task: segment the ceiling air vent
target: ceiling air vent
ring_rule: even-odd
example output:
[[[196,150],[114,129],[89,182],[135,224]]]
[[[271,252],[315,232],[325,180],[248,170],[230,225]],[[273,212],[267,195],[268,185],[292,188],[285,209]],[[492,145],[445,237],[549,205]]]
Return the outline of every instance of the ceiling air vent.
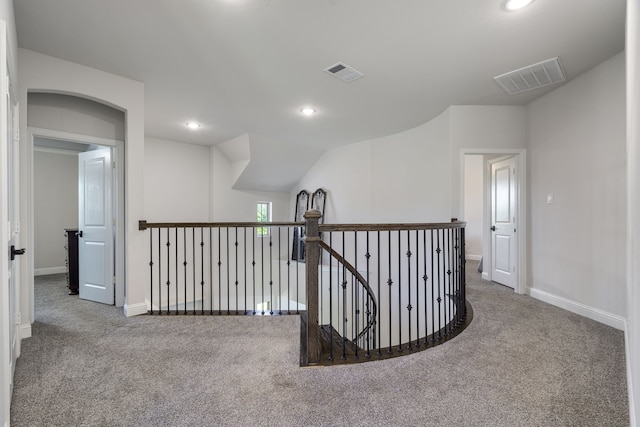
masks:
[[[343,63],[339,62],[323,70],[326,72],[346,82],[350,82],[355,80],[364,76],[364,74],[347,65]]]
[[[542,87],[561,82],[566,80],[566,78],[560,64],[559,58],[556,57],[494,77],[495,80],[507,94],[512,95]]]

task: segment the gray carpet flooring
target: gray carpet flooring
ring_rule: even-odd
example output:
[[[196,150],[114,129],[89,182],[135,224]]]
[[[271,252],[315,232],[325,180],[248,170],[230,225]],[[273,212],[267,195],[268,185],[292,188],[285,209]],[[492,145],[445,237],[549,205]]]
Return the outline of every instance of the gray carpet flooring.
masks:
[[[23,341],[22,354],[17,363],[11,417],[12,426],[348,426],[629,426],[623,332],[524,296],[514,294],[510,289],[481,280],[472,263],[468,271],[468,294],[475,316],[469,328],[443,345],[421,352],[388,360],[346,366],[299,368],[299,318],[295,316],[267,317],[199,317],[140,316],[126,319],[119,309],[67,296],[63,275],[36,278],[36,316],[32,337]]]

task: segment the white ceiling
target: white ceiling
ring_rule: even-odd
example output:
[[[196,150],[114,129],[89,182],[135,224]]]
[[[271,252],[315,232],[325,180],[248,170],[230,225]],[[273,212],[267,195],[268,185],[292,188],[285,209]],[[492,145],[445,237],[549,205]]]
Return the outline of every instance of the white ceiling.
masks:
[[[427,122],[451,105],[526,104],[557,86],[511,96],[505,95],[491,77],[558,55],[569,80],[624,49],[625,0],[536,0],[529,8],[515,12],[505,11],[501,0],[14,0],[19,46],[145,83],[145,132],[147,136],[205,145],[218,144],[249,132],[285,144],[308,145],[320,150],[395,133]],[[322,71],[339,60],[364,73],[365,77],[347,84]],[[303,117],[298,110],[305,105],[313,105],[318,111],[314,117]],[[196,131],[188,130],[183,124],[194,119],[204,126]]]

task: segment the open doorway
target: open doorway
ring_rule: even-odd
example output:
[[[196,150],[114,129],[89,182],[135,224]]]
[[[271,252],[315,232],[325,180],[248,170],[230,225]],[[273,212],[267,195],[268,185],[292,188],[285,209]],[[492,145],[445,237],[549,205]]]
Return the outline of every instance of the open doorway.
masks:
[[[88,287],[80,297],[94,301],[120,306],[124,304],[124,238],[123,223],[124,213],[123,190],[124,175],[122,169],[124,150],[122,141],[118,141],[41,129],[29,128],[32,145],[32,221],[34,257],[34,275],[50,274],[71,272],[73,267],[71,256],[75,256],[80,279],[78,284],[87,282],[81,279],[98,271],[103,271],[103,281],[111,288],[109,297],[103,291],[100,298],[95,298],[95,286]],[[84,207],[82,186],[83,164],[79,159],[95,153],[108,153],[110,159],[108,164],[110,195],[105,222],[109,225],[107,250],[104,268],[95,268],[95,258],[89,262],[82,255],[82,246],[78,246],[80,253],[74,254],[69,253],[71,241],[83,241],[82,230],[79,226],[83,219]],[[93,248],[99,247],[92,243]]]
[[[470,149],[461,151],[462,189],[462,215],[467,224],[466,234],[466,255],[471,260],[479,260],[482,279],[499,282],[513,288],[516,293],[526,293],[526,218],[525,214],[526,168],[525,149]],[[496,219],[497,208],[496,195],[501,196],[500,190],[506,181],[513,186],[507,190],[507,199],[510,204],[507,217],[509,221],[505,222],[503,218]],[[507,176],[502,167],[502,162],[511,158]],[[509,274],[508,283],[503,283],[507,270]],[[496,176],[503,180],[496,183]],[[508,230],[510,235],[505,234]]]

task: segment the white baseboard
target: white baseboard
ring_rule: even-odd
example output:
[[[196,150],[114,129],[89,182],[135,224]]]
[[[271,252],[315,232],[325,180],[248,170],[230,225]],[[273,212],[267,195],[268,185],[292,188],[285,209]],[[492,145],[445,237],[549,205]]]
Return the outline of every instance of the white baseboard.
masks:
[[[64,267],[54,267],[44,268],[34,269],[34,276],[39,276],[43,275],[56,274],[66,273],[66,267],[62,266]]]
[[[465,255],[465,257],[467,260],[480,261],[482,257],[482,255],[478,255],[469,254]]]
[[[22,339],[29,338],[32,336],[32,331],[31,324],[21,324],[23,325],[19,325],[20,334],[20,338]]]
[[[146,314],[148,309],[147,304],[145,303],[139,303],[137,304],[130,304],[132,305],[126,304],[124,306],[124,313],[126,317],[130,317],[138,315]]]
[[[489,272],[483,271],[481,275],[482,279],[488,281],[490,281],[491,280],[488,273]]]
[[[631,374],[632,372],[631,366],[630,347],[630,343],[628,335],[629,333],[626,320],[625,321],[625,344],[626,364],[627,381],[628,397],[629,406],[630,422],[630,427],[638,427],[636,421],[636,417],[635,398],[634,382]]]
[[[564,309],[615,328],[624,331],[626,328],[626,319],[620,316],[612,314],[596,308],[590,307],[580,303],[534,288],[529,288],[529,295],[534,298]]]

